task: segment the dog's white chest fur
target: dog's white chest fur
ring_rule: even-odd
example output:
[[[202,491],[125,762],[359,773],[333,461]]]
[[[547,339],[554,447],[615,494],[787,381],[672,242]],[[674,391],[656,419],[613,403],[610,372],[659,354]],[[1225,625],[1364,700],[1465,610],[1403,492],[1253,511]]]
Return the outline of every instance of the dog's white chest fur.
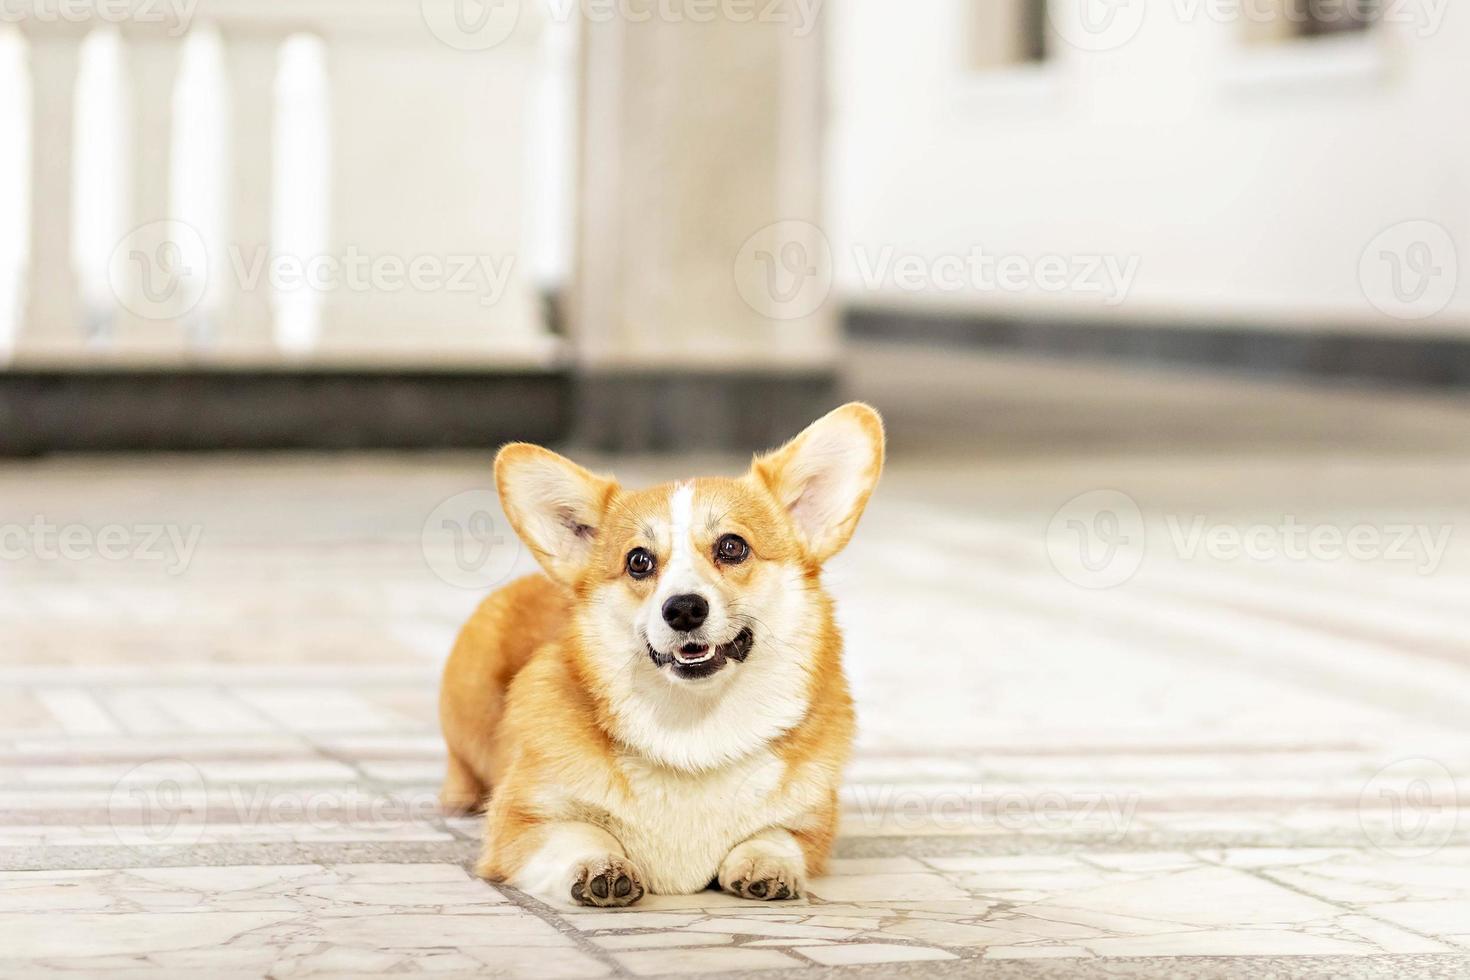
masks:
[[[621,841],[629,857],[639,866],[654,893],[689,894],[709,885],[730,849],[754,833],[786,817],[793,808],[777,797],[785,766],[770,751],[762,751],[710,772],[692,773],[655,765],[639,757],[625,757],[620,766],[632,791],[608,802],[609,830]]]

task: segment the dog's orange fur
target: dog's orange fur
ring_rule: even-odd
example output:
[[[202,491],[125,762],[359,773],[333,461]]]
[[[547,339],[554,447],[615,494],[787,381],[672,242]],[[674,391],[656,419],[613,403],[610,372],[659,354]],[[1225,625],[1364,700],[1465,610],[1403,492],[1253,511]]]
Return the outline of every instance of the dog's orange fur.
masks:
[[[497,457],[497,479],[508,518],[549,572],[517,580],[488,597],[463,627],[445,669],[439,706],[450,759],[441,802],[451,812],[474,811],[488,799],[485,848],[477,870],[490,880],[513,881],[545,844],[550,827],[568,819],[601,827],[622,841],[618,822],[636,811],[637,781],[663,776],[701,792],[704,769],[670,767],[639,752],[612,695],[604,649],[627,638],[607,635],[607,610],[636,609],[653,595],[657,579],[636,581],[625,572],[625,557],[632,547],[659,548],[673,486],[631,492],[534,446],[511,445]],[[693,553],[708,556],[719,536],[736,532],[748,542],[753,556],[742,564],[700,566],[711,590],[739,611],[745,598],[778,588],[774,576],[791,575],[804,604],[802,621],[790,637],[760,635],[749,662],[729,664],[723,671],[758,671],[773,658],[801,656],[804,711],[795,725],[774,734],[762,747],[783,767],[774,787],[741,806],[781,805],[789,816],[773,824],[790,833],[800,847],[806,875],[820,874],[837,829],[837,790],[854,733],[853,709],[841,663],[841,641],[820,576],[821,566],[851,535],[882,465],[882,430],[876,414],[865,406],[847,406],[839,420],[875,446],[851,507],[818,529],[797,520],[811,504],[813,452],[802,453],[801,438],[756,462],[740,479],[699,479],[691,484],[697,519],[689,529]],[[718,870],[691,859],[698,867],[678,879],[655,868],[643,869],[652,890],[701,888]],[[645,663],[634,665],[679,698],[681,691]],[[549,497],[545,509],[561,526],[548,533],[535,493]]]

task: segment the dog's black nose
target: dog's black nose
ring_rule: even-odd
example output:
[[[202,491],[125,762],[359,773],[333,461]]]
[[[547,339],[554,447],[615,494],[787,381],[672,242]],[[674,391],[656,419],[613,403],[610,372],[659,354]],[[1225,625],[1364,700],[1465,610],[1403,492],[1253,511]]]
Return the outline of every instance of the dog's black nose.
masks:
[[[678,631],[685,632],[698,628],[706,619],[709,611],[708,602],[699,594],[681,594],[669,598],[662,607],[662,614],[665,621],[670,627]]]

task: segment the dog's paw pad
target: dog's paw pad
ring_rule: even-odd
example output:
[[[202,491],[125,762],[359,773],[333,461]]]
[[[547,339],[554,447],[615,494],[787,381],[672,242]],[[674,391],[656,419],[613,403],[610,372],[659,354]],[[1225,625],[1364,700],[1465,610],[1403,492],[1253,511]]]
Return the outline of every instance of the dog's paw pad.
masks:
[[[571,898],[576,904],[600,907],[618,907],[635,903],[646,893],[640,873],[634,864],[626,858],[608,855],[604,860],[581,864],[575,869],[570,889]]]
[[[793,862],[780,858],[762,857],[757,859],[734,862],[735,867],[727,867],[721,877],[722,887],[730,893],[746,899],[761,901],[776,901],[800,898],[802,890],[800,872]]]

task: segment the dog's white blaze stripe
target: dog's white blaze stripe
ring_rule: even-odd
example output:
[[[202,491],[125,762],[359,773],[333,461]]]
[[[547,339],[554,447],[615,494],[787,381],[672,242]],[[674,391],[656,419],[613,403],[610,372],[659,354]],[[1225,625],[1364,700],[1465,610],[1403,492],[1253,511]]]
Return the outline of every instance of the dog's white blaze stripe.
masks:
[[[664,597],[696,590],[697,584],[691,540],[694,488],[693,483],[683,482],[675,485],[669,499],[670,519],[670,556],[661,593]]]

